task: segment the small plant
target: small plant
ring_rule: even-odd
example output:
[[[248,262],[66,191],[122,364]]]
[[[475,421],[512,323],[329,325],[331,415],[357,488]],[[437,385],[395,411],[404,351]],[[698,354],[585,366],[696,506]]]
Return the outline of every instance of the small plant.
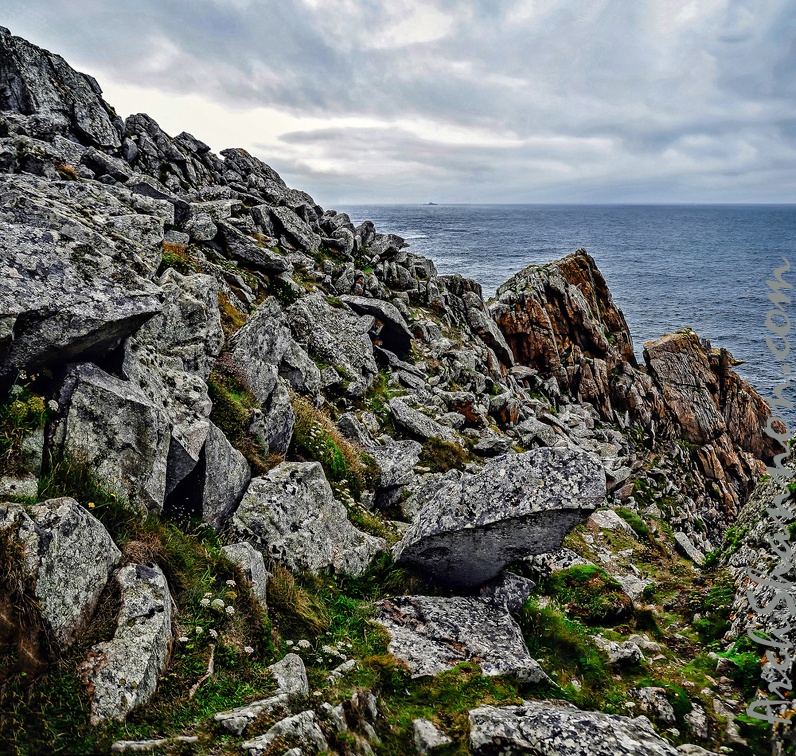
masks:
[[[166,269],[171,268],[184,275],[191,275],[199,271],[196,263],[190,256],[188,252],[188,248],[184,246],[167,242],[162,242],[162,256],[160,265],[156,274],[161,275]]]
[[[590,623],[597,623],[629,617],[632,613],[632,602],[620,585],[602,569],[593,565],[577,565],[552,574],[544,581],[543,590],[549,595],[556,598],[566,609],[569,614]]]
[[[615,510],[618,515],[627,522],[638,536],[643,539],[649,541],[651,540],[650,534],[647,526],[639,515],[631,510],[626,508],[619,508]]]
[[[470,460],[470,456],[466,450],[458,444],[434,437],[430,437],[423,446],[419,461],[421,465],[427,466],[433,472],[446,472],[452,469],[464,470]]]
[[[297,452],[303,456],[321,463],[327,478],[340,499],[349,506],[359,501],[363,491],[374,488],[379,472],[375,460],[344,437],[325,414],[316,408],[305,398],[296,396],[293,400],[293,406],[296,418],[294,428],[294,446]]]
[[[57,412],[58,406],[54,400],[47,400],[32,390],[31,383],[37,378],[23,373],[11,388],[5,404],[0,405],[0,475],[17,475],[25,472],[25,454],[23,446],[26,438],[39,429],[43,428],[49,418]]]
[[[70,181],[78,181],[79,179],[78,175],[74,167],[65,163],[56,163],[55,168],[58,174],[64,179]]]

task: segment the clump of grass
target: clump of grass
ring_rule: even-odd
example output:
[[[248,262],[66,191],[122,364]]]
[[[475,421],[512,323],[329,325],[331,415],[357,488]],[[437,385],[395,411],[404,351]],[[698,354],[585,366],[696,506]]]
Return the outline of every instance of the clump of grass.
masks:
[[[639,537],[651,542],[650,534],[646,524],[638,514],[627,508],[619,508],[614,511],[624,520],[628,523],[633,530]]]
[[[224,292],[220,292],[218,298],[218,303],[221,320],[222,329],[226,340],[228,340],[248,321],[248,314],[241,311],[232,304]]]
[[[339,498],[350,507],[360,500],[363,491],[375,488],[379,470],[375,460],[343,436],[324,413],[312,405],[306,398],[297,396],[292,399],[296,420],[295,419],[293,444],[296,452],[303,457],[320,462],[329,481]]]
[[[79,179],[78,175],[74,167],[65,163],[55,163],[55,168],[58,174],[64,179],[70,181],[78,181]]]
[[[276,455],[269,454],[261,440],[253,436],[249,430],[253,410],[260,408],[260,403],[252,392],[245,376],[227,353],[223,353],[217,361],[208,379],[208,393],[213,403],[210,419],[222,430],[231,444],[245,456],[251,467],[254,475],[263,475],[282,459]]]
[[[429,467],[432,472],[446,472],[452,469],[464,470],[471,458],[467,451],[458,444],[432,437],[424,443],[419,460],[420,464]]]
[[[199,271],[196,261],[192,259],[186,246],[175,244],[168,242],[162,242],[162,255],[161,262],[158,268],[157,275],[161,275],[166,269],[171,268],[184,275],[191,275]]]
[[[25,458],[23,444],[26,438],[38,429],[43,428],[47,421],[54,411],[48,407],[46,400],[32,390],[29,381],[15,383],[11,388],[6,402],[0,406],[0,475],[16,475],[25,473]]]
[[[591,640],[586,630],[579,622],[567,618],[558,610],[550,606],[543,608],[532,597],[519,612],[518,620],[531,656],[540,661],[547,671],[558,675],[560,684],[566,684],[571,677],[576,677],[587,687],[598,689],[608,683],[610,676],[605,657]]]
[[[593,565],[577,565],[552,574],[544,581],[543,590],[549,595],[556,598],[566,609],[569,614],[580,618],[589,623],[598,623],[626,618],[632,614],[632,601],[622,589],[620,584],[600,568]]]
[[[721,639],[730,627],[730,613],[735,593],[734,581],[727,575],[722,575],[708,591],[701,591],[692,597],[689,606],[692,616],[700,615],[698,619],[694,619],[692,624],[700,638],[701,642],[706,645],[715,643]]]

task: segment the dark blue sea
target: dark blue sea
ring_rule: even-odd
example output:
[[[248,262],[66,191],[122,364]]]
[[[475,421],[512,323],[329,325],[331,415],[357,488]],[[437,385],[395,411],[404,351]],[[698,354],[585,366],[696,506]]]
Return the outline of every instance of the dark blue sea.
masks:
[[[348,206],[335,208],[348,213],[356,224],[370,218],[380,232],[394,232],[406,238],[412,251],[432,258],[441,274],[459,272],[482,283],[485,297],[491,296],[499,285],[525,266],[553,261],[583,246],[595,259],[628,322],[639,359],[644,342],[688,325],[715,345],[729,348],[736,358],[747,361],[737,370],[766,397],[782,375],[766,344],[765,316],[770,306],[766,281],[785,256],[794,268],[784,277],[796,286],[796,206],[726,205],[719,206],[527,205],[406,205],[398,206]],[[796,351],[796,288],[790,311],[793,322],[792,345]],[[796,420],[796,411],[788,419]]]

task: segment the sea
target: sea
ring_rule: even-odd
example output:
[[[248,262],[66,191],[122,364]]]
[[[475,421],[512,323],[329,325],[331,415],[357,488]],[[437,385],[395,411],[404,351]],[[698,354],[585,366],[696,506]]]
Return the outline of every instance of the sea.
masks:
[[[793,269],[783,277],[796,286],[796,205],[439,205],[374,205],[340,206],[335,209],[349,214],[355,224],[371,219],[379,232],[400,234],[410,245],[410,251],[432,258],[440,274],[460,273],[481,283],[486,299],[511,276],[528,265],[552,262],[583,246],[593,256],[630,327],[636,353],[641,361],[644,342],[688,325],[714,345],[728,348],[735,358],[744,362],[735,369],[766,397],[782,378],[781,368],[767,346],[766,314],[771,307],[766,282],[786,257]],[[796,355],[796,287],[791,293],[795,302],[786,307],[794,326],[789,338]],[[785,414],[791,430],[796,424],[796,409]],[[786,396],[796,403],[796,385]]]

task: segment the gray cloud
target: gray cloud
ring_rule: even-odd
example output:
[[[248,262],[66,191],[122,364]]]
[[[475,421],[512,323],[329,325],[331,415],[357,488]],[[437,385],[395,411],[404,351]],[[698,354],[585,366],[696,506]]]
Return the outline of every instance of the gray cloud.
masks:
[[[192,93],[237,112],[266,107],[312,123],[263,142],[257,151],[293,184],[311,191],[321,202],[360,201],[617,201],[796,201],[796,7],[788,0],[653,0],[516,0],[502,3],[454,0],[200,0],[196,2],[141,0],[134,5],[110,1],[7,0],[3,23],[15,32],[55,51],[104,82],[145,87],[177,97]],[[191,113],[184,127],[202,137],[202,117]],[[264,141],[253,130],[248,147]]]

